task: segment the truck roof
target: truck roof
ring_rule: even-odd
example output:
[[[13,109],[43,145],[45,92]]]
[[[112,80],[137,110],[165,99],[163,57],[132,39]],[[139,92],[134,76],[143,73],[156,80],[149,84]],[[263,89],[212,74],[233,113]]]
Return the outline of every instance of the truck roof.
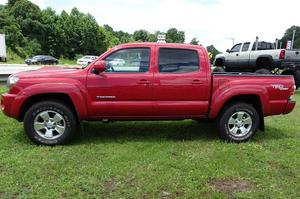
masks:
[[[115,48],[134,47],[147,47],[158,46],[162,47],[179,48],[196,49],[203,49],[207,50],[202,46],[198,45],[187,44],[179,43],[165,43],[147,42],[142,42],[138,43],[132,43],[122,44],[114,47],[115,50]]]

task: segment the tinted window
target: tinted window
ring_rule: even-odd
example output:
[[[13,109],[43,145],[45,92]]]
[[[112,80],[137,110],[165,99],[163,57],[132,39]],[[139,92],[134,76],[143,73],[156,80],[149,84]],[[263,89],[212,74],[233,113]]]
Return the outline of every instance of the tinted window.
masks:
[[[275,47],[273,43],[262,42],[258,42],[258,45],[257,50],[268,50],[275,49]],[[256,48],[256,42],[254,42],[252,49],[253,50],[257,49]]]
[[[238,44],[236,45],[232,48],[230,52],[239,52],[242,44]]]
[[[145,48],[132,48],[130,49],[126,49],[120,50],[111,54],[107,57],[106,56],[105,60],[107,64],[107,68],[106,72],[147,72],[149,68],[150,50],[151,49]]]
[[[242,51],[248,51],[250,44],[248,41],[247,43],[245,43],[243,44]]]
[[[197,52],[193,50],[179,49],[175,49],[161,48],[159,51],[159,72],[164,73],[187,73],[199,70],[199,63],[198,54]]]

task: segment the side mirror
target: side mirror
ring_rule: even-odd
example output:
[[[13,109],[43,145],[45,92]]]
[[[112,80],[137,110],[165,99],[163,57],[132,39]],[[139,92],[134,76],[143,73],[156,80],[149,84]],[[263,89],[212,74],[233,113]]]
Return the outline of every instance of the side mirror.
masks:
[[[228,53],[230,53],[230,50],[228,49],[225,51]]]
[[[102,61],[98,61],[94,64],[93,68],[93,72],[96,74],[98,74],[105,71],[106,69],[106,62],[101,60]]]

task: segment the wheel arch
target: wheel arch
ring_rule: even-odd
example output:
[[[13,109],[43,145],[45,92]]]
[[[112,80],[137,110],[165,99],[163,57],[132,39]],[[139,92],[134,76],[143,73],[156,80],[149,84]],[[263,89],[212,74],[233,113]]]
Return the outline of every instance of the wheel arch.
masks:
[[[25,100],[21,106],[20,111],[18,115],[18,121],[23,121],[24,119],[25,114],[31,106],[39,102],[45,101],[49,101],[54,100],[52,101],[57,101],[64,104],[65,105],[70,108],[76,117],[77,120],[79,120],[79,114],[70,96],[64,93],[41,93],[43,94],[39,94],[33,95],[29,97]]]
[[[257,111],[259,115],[259,128],[260,130],[264,130],[264,117],[261,100],[259,96],[254,94],[243,94],[239,95],[233,96],[226,100],[221,107],[221,108],[216,118],[219,118],[220,116],[224,111],[227,107],[234,103],[239,103],[237,102],[246,103],[252,105]]]
[[[265,54],[267,55],[262,55],[258,56],[255,62],[255,65],[257,69],[265,68],[267,69],[271,69],[273,65],[273,57],[270,55]]]
[[[214,62],[214,65],[217,66],[223,67],[225,64],[225,57],[217,57]],[[221,61],[222,64],[220,64]]]

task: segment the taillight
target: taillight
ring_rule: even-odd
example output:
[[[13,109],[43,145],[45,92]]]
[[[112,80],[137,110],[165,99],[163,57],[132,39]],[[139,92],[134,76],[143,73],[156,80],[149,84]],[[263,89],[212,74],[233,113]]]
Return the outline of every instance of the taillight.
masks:
[[[281,50],[279,57],[280,60],[283,60],[285,57],[285,50]]]

